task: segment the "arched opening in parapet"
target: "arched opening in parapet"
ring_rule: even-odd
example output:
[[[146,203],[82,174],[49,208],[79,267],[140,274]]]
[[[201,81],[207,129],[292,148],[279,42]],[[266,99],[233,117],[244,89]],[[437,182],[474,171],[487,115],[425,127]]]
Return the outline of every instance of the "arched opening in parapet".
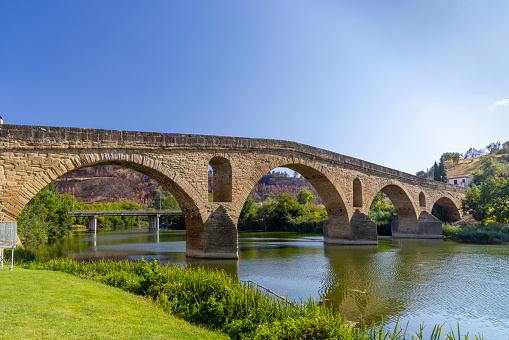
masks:
[[[446,197],[441,197],[443,198],[438,199],[433,206],[432,210],[432,214],[439,219],[444,222],[452,222],[456,221],[460,219],[460,214],[458,209],[452,200]]]
[[[282,168],[277,168],[252,179],[254,186],[247,197],[239,219],[239,230],[282,231],[294,231],[310,233],[323,233],[325,237],[346,238],[350,236],[348,212],[341,196],[336,188],[324,174],[310,166],[299,164],[282,164]]]
[[[135,162],[114,160],[105,160],[97,162],[81,164],[78,168],[68,168],[67,172],[58,178],[42,174],[35,176],[21,189],[17,197],[27,197],[30,201],[20,207],[20,211],[25,208],[18,216],[19,236],[26,243],[37,243],[44,242],[49,238],[54,237],[58,238],[69,232],[71,225],[64,218],[74,205],[74,209],[99,210],[164,209],[176,209],[181,210],[183,216],[160,216],[159,229],[171,228],[176,229],[203,228],[203,224],[193,199],[180,184],[169,178],[175,178],[160,171]],[[115,216],[108,217],[98,217],[98,226],[115,227],[119,229],[135,229],[148,227],[148,218],[139,218],[135,216]],[[40,202],[48,197],[55,201],[54,196],[64,204],[59,205],[56,210],[58,218],[51,220],[51,224],[45,225],[46,221],[30,220],[32,214],[34,210],[34,201]],[[74,219],[75,225],[83,225],[82,229],[85,233],[88,226],[88,217]],[[51,195],[50,190],[58,190],[58,196]],[[23,212],[27,208],[29,212],[29,220]],[[54,169],[47,169],[48,173],[55,174]],[[44,197],[34,197],[39,191]],[[44,236],[37,239],[31,233]],[[57,225],[62,221],[66,226]],[[26,224],[25,233],[23,236],[24,224]],[[113,254],[101,254],[106,257]],[[74,226],[72,230],[80,227]]]
[[[419,197],[419,203],[420,207],[426,207],[426,201],[425,196],[423,192],[420,192]]]
[[[209,165],[209,191],[212,195],[212,202],[232,202],[232,169],[230,161],[228,159],[221,157],[215,157],[210,160]]]
[[[363,204],[362,199],[363,201],[362,194],[362,185],[359,179],[357,177],[353,182],[353,204],[354,208],[362,208]]]
[[[387,185],[380,190],[374,198],[371,204],[369,212],[369,216],[377,225],[377,234],[383,236],[388,236],[393,234],[393,228],[396,227],[396,230],[402,230],[405,232],[410,232],[417,228],[417,214],[408,195],[403,189],[396,185]]]

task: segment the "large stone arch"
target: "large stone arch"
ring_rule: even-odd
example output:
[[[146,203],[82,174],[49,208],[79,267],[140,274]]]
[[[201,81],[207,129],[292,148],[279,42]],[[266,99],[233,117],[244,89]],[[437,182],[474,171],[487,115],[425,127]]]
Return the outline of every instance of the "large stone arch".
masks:
[[[324,241],[327,243],[338,243],[342,244],[355,243],[359,243],[355,238],[359,235],[350,227],[350,220],[354,214],[353,210],[344,200],[345,195],[342,189],[338,186],[329,172],[328,167],[318,162],[311,161],[297,157],[277,157],[271,158],[269,162],[257,164],[248,181],[243,185],[239,201],[243,203],[257,182],[261,179],[263,175],[276,168],[283,167],[288,168],[299,173],[315,188],[322,199],[328,215],[328,219],[324,223]],[[375,232],[375,239],[364,243],[376,243],[376,229]]]
[[[52,181],[65,174],[82,168],[103,165],[115,165],[131,169],[140,172],[157,181],[175,197],[181,209],[186,226],[186,253],[191,254],[201,254],[206,247],[203,234],[204,224],[209,216],[204,208],[197,191],[173,169],[166,164],[163,165],[160,161],[148,156],[131,153],[106,152],[102,153],[90,153],[74,155],[44,169],[27,181],[18,191],[13,193],[12,197],[1,211],[14,220],[31,198]],[[10,210],[4,209],[11,206]]]

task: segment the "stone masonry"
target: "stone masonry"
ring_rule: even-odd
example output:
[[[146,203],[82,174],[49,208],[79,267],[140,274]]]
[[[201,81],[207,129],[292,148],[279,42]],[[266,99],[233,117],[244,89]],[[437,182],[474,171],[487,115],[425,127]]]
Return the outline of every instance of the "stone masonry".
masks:
[[[238,258],[237,224],[242,206],[253,187],[263,175],[277,167],[286,167],[298,172],[308,180],[320,194],[327,211],[328,219],[324,224],[324,242],[330,244],[377,244],[376,226],[366,214],[374,197],[380,190],[387,194],[397,209],[398,217],[393,224],[393,237],[442,238],[437,221],[429,214],[435,203],[447,208],[451,221],[461,218],[460,206],[466,190],[461,187],[424,179],[361,160],[290,141],[246,138],[73,128],[12,125],[0,125],[0,220],[13,220],[34,195],[53,180],[76,169],[98,165],[118,165],[138,171],[156,180],[175,196],[180,206],[186,225],[186,251],[188,256],[216,258]],[[213,202],[208,202],[208,165],[214,170]]]

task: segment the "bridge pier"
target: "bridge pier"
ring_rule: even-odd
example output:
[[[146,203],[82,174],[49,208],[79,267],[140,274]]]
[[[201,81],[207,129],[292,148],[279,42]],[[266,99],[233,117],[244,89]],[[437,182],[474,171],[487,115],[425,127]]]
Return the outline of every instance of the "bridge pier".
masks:
[[[154,231],[159,231],[159,215],[155,215],[157,216],[150,216],[149,219],[149,230]]]
[[[391,223],[392,235],[393,238],[403,238],[426,239],[443,239],[442,221],[425,211],[422,211],[417,221],[413,218],[397,216]]]
[[[222,205],[219,205],[211,214],[201,228],[187,228],[186,235],[186,256],[201,258],[213,258],[238,259],[238,229],[226,210]]]
[[[366,215],[362,213],[357,209],[351,219],[349,223],[347,219],[337,216],[330,216],[329,219],[324,222],[324,243],[327,244],[350,245],[378,245],[377,230],[377,224]]]
[[[96,233],[97,227],[97,216],[91,216],[89,217],[88,228],[90,233]]]

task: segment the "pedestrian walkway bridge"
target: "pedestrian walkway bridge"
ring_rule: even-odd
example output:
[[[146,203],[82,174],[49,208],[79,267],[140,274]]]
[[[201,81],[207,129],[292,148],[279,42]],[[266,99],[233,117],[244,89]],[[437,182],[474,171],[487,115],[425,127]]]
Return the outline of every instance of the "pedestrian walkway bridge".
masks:
[[[182,215],[182,210],[160,209],[155,210],[153,209],[127,209],[125,210],[73,210],[69,211],[69,217],[88,217],[89,219],[88,227],[89,231],[94,232],[97,230],[97,218],[105,216],[149,216],[149,230],[159,230],[159,216],[175,216]]]

